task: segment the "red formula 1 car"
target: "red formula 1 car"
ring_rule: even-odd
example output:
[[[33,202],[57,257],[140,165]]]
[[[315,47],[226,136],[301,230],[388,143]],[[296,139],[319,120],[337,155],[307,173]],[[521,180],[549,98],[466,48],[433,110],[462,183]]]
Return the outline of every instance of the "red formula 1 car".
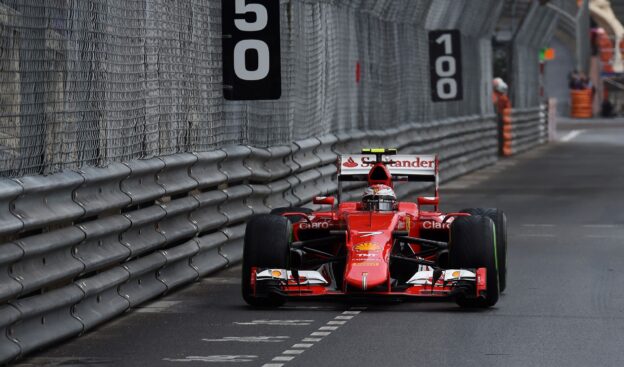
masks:
[[[417,300],[455,301],[462,307],[489,307],[495,305],[506,284],[506,218],[502,211],[495,209],[465,209],[451,214],[438,211],[438,163],[436,155],[397,155],[396,149],[363,149],[362,154],[340,156],[338,163],[339,199],[344,181],[363,181],[368,183],[361,201],[336,203],[335,197],[316,197],[313,203],[331,206],[331,210],[313,211],[307,208],[281,208],[273,210],[271,214],[256,216],[248,222],[245,237],[242,278],[243,299],[250,305],[260,307],[276,307],[291,299],[383,297]],[[418,197],[417,202],[397,202],[392,186],[401,181],[429,181],[435,184],[435,197]]]

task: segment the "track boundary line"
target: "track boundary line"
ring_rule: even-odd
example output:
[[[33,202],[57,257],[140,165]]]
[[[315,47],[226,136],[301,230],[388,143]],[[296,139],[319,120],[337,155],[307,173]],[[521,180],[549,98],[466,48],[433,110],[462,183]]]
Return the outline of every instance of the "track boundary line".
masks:
[[[322,341],[324,337],[328,336],[366,309],[366,307],[352,307],[348,310],[343,312],[313,332],[307,337],[304,338],[299,342],[293,345],[288,349],[284,350],[281,354],[272,358],[271,362],[263,364],[262,367],[283,367],[288,362],[292,361],[297,356],[302,354],[307,350],[311,349],[316,343]]]

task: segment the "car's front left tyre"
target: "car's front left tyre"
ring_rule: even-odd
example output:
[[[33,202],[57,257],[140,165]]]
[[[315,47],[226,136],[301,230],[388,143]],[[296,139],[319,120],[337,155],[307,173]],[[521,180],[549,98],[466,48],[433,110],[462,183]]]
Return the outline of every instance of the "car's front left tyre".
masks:
[[[485,295],[470,295],[460,296],[457,300],[458,305],[465,307],[487,308],[496,304],[500,294],[496,249],[496,235],[494,222],[487,216],[472,215],[456,218],[451,225],[449,245],[449,264],[451,268],[486,268],[486,290]]]
[[[494,221],[496,234],[496,249],[498,266],[500,289],[501,294],[505,291],[507,282],[507,219],[505,214],[502,210],[495,208],[471,208],[467,209],[463,209],[461,212],[467,213],[473,215],[487,216]]]

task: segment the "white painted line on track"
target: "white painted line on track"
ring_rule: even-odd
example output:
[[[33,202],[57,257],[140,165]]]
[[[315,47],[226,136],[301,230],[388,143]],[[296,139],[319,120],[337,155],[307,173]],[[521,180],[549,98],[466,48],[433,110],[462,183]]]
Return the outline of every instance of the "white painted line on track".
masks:
[[[583,225],[583,227],[590,228],[616,228],[620,227],[620,226],[613,224],[585,224],[587,225]]]
[[[519,233],[521,234],[516,234],[513,236],[522,237],[534,237],[553,238],[557,236],[554,234],[533,233],[532,233]]]
[[[309,348],[313,346],[313,344],[311,343],[298,343],[300,344],[295,344],[291,347],[294,348]]]
[[[322,340],[322,338],[308,338],[310,337],[302,339],[303,342],[318,342]]]
[[[313,336],[326,336],[331,334],[331,332],[314,332],[309,335]]]
[[[272,359],[272,361],[282,361],[280,362],[290,361],[294,359],[296,357],[294,356],[277,356]]]
[[[548,228],[555,227],[555,225],[553,224],[522,224],[523,227],[543,227]]]
[[[188,356],[184,358],[163,358],[164,361],[175,362],[181,362],[185,363],[190,362],[211,362],[215,363],[234,362],[252,362],[259,356],[253,355],[212,355],[210,356]]]
[[[311,324],[315,320],[254,320],[250,322],[234,322],[234,324],[241,325],[265,325],[288,326],[307,326]]]
[[[301,354],[306,350],[298,349],[294,349],[292,350],[286,350],[282,352],[282,354],[287,355],[297,355]]]
[[[351,309],[342,313],[342,315],[337,316],[332,320],[327,322],[325,326],[321,326],[318,330],[311,333],[309,337],[303,338],[300,343],[292,345],[290,349],[283,351],[280,356],[272,357],[272,362],[288,362],[294,359],[294,357],[303,353],[314,346],[314,343],[319,342],[326,336],[330,335],[334,331],[338,330],[343,325],[367,308],[365,307],[352,307]],[[270,367],[283,366],[284,364],[267,363],[262,365],[262,367]]]
[[[572,130],[560,139],[558,140],[561,142],[569,142],[573,140],[585,131],[586,130]]]
[[[238,342],[259,343],[268,343],[273,342],[271,343],[286,341],[284,340],[289,339],[289,336],[245,336],[241,337],[225,337],[218,339],[211,339],[205,338],[201,341],[212,342]]]
[[[348,321],[330,321],[326,324],[329,325],[343,325]]]

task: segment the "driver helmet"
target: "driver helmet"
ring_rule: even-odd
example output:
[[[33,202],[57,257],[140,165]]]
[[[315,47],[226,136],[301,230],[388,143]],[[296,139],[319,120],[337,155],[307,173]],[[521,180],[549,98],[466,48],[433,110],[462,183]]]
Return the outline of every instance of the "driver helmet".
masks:
[[[395,209],[397,201],[395,191],[390,187],[383,184],[377,184],[369,186],[365,190],[362,199],[362,204],[363,210],[376,211],[391,211]]]

